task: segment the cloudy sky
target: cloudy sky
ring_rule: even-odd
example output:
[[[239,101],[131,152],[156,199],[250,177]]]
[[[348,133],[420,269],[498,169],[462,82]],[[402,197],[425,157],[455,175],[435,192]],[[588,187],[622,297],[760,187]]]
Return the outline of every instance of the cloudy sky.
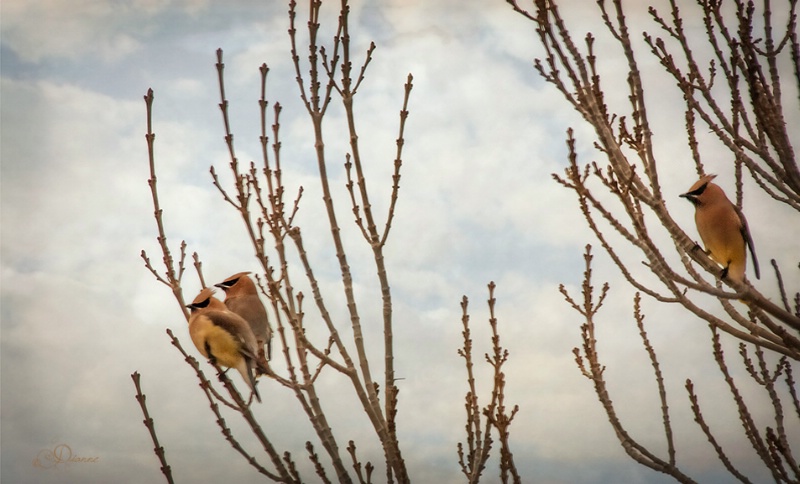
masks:
[[[171,293],[145,269],[138,253],[144,248],[156,265],[161,260],[148,185],[144,93],[155,90],[154,124],[159,188],[170,246],[176,254],[181,240],[201,256],[209,283],[258,267],[238,217],[213,188],[207,169],[213,164],[229,184],[214,62],[217,47],[225,51],[226,85],[239,160],[260,160],[258,133],[259,65],[270,65],[267,98],[283,105],[281,136],[287,191],[305,190],[297,221],[341,332],[348,334],[335,258],[325,226],[310,123],[300,101],[289,54],[287,7],[282,1],[134,0],[37,1],[5,0],[2,6],[2,473],[3,482],[157,482],[162,479],[129,374],[139,370],[150,410],[177,482],[255,482],[259,477],[222,438],[194,375],[164,334],[170,327],[193,355],[187,327]],[[666,482],[665,478],[632,462],[620,447],[588,382],[575,366],[571,349],[580,344],[580,317],[565,304],[557,289],[561,282],[578,296],[585,244],[594,241],[571,195],[549,177],[566,166],[565,130],[575,127],[582,163],[597,159],[590,132],[555,89],[538,78],[531,61],[543,54],[531,25],[501,1],[369,0],[352,6],[353,50],[359,60],[372,40],[378,45],[356,102],[360,139],[376,213],[386,213],[399,115],[407,73],[414,74],[400,195],[386,256],[395,305],[396,372],[400,379],[399,434],[412,478],[417,482],[460,482],[455,443],[463,441],[465,372],[456,350],[461,346],[460,297],[468,295],[477,353],[490,350],[486,303],[488,281],[496,281],[497,310],[504,346],[508,347],[507,402],[521,406],[510,432],[515,459],[525,480],[545,483]],[[694,426],[683,387],[687,377],[695,381],[707,414],[734,459],[755,481],[766,478],[736,422],[736,416],[709,351],[709,332],[701,322],[679,310],[643,300],[651,339],[664,365],[682,469],[702,482],[728,482],[701,432]],[[656,388],[631,315],[632,290],[597,246],[595,278],[612,284],[611,296],[600,316],[598,337],[612,397],[630,433],[661,456],[666,454]],[[653,80],[651,103],[664,189],[674,217],[694,237],[691,206],[676,197],[696,180],[681,130],[680,98],[642,49],[642,64]],[[381,344],[377,282],[349,210],[343,167],[347,138],[342,109],[335,99],[325,129],[330,176],[371,350],[377,356]],[[771,257],[783,265],[790,288],[800,286],[795,267],[800,226],[792,215],[756,198],[746,209],[762,263],[761,291],[777,297],[767,264]],[[255,411],[276,447],[292,452],[309,478],[303,447],[313,434],[289,392],[266,380],[259,386],[266,401]],[[362,458],[382,465],[377,443],[342,379],[331,373],[319,382],[339,444],[355,439]],[[593,2],[564,2],[564,12],[578,31],[601,33]],[[42,469],[33,462],[62,444],[91,461]],[[725,187],[733,186],[729,155],[708,151],[706,159]],[[618,61],[611,57],[604,66],[611,102],[625,100],[624,78],[613,78]],[[323,41],[328,43],[339,8],[334,3],[323,8]],[[226,415],[247,449],[258,452],[235,414]],[[635,32],[654,28],[640,10],[629,16]],[[189,270],[183,286],[189,300],[200,288],[199,282]],[[484,365],[478,375],[486,403],[489,376]],[[765,400],[752,397],[754,412],[766,415]],[[736,355],[736,342],[725,338],[727,355]],[[307,326],[320,322],[309,305]],[[494,460],[485,482],[497,482]],[[800,446],[798,425],[791,426],[794,445]],[[298,25],[305,25],[305,6],[301,4]]]

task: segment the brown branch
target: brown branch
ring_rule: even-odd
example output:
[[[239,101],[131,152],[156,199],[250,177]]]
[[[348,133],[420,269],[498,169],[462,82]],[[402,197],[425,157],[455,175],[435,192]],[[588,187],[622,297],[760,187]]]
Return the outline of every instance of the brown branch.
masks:
[[[400,113],[399,133],[396,142],[397,149],[394,164],[394,172],[392,178],[393,182],[390,203],[383,232],[380,243],[381,248],[385,245],[390,231],[395,212],[395,207],[397,202],[400,185],[399,184],[401,176],[400,171],[402,164],[402,152],[405,142],[404,133],[406,121],[409,113],[408,108],[408,103],[413,85],[412,83],[413,77],[409,72],[405,86],[403,106]]]
[[[203,275],[202,268],[202,263],[197,252],[193,252],[192,257],[194,262],[194,266],[196,270],[199,280],[200,280],[201,288],[206,288],[207,286]]]
[[[787,361],[784,362],[785,379],[787,387],[792,398],[791,400],[796,414],[800,419],[800,399],[798,399],[798,394],[797,394],[795,381],[793,376],[793,372],[791,364]]]
[[[319,13],[321,2],[310,1],[308,28],[309,38],[309,67],[307,85],[301,72],[300,61],[296,46],[295,2],[290,2],[290,37],[292,45],[292,56],[298,84],[301,90],[301,95],[314,127],[315,147],[323,197],[336,255],[340,267],[345,298],[352,328],[360,378],[351,373],[350,377],[381,442],[387,462],[387,477],[391,480],[393,473],[400,482],[407,482],[408,478],[394,431],[395,402],[397,391],[394,382],[391,306],[391,296],[381,248],[378,244],[380,239],[375,228],[362,169],[353,112],[353,97],[371,57],[371,47],[358,79],[352,85],[350,53],[350,38],[348,22],[349,9],[346,0],[341,2],[339,24],[333,42],[333,51],[330,57],[318,43]],[[323,119],[333,88],[341,95],[344,104],[351,144],[351,154],[356,172],[356,183],[376,264],[383,302],[385,366],[385,410],[381,412],[381,404],[377,389],[367,357],[362,324],[355,298],[352,274],[346,256],[329,184],[322,126]],[[337,68],[341,68],[342,82],[341,86],[336,85],[335,77]],[[327,76],[323,96],[323,71]],[[344,469],[337,469],[337,474],[343,473]]]
[[[464,346],[458,350],[458,354],[465,360],[467,375],[468,390],[465,403],[466,415],[467,453],[465,459],[463,443],[459,442],[457,448],[461,470],[470,484],[479,482],[480,478],[490,454],[492,439],[488,432],[482,432],[481,415],[473,370],[474,366],[472,356],[472,350],[473,344],[469,325],[468,298],[463,295],[461,303]]]
[[[770,465],[770,458],[768,449],[737,386],[735,381],[729,371],[724,359],[724,353],[720,341],[719,334],[715,328],[711,325],[713,353],[715,360],[728,386],[738,411],[741,424],[746,436],[759,457],[765,464],[772,474],[776,481],[779,481],[778,473],[776,469]]]
[[[183,275],[186,243],[182,240],[180,251],[180,256],[177,272],[174,265],[174,260],[168,245],[163,222],[163,210],[161,209],[158,196],[154,149],[155,134],[152,127],[152,115],[154,96],[153,90],[149,88],[147,93],[144,97],[146,108],[147,129],[146,136],[150,174],[148,181],[152,197],[154,212],[158,233],[157,239],[162,251],[165,270],[164,276],[160,276],[157,271],[153,268],[145,251],[141,250],[141,256],[145,263],[146,268],[161,282],[170,287],[181,309],[182,313],[188,322],[189,314],[184,301],[181,286],[181,280]]]
[[[783,405],[775,387],[775,383],[786,367],[787,357],[782,357],[775,367],[774,372],[770,372],[762,349],[756,345],[755,351],[757,360],[759,364],[759,375],[755,371],[749,372],[755,381],[764,388],[772,404],[774,412],[775,430],[768,428],[767,441],[771,447],[772,465],[786,478],[783,462],[787,465],[795,477],[800,477],[800,470],[792,454],[791,446],[786,433]],[[750,362],[746,348],[742,343],[739,350],[747,366]]]
[[[634,297],[634,317],[642,340],[654,370],[661,403],[662,418],[667,445],[669,458],[669,463],[672,467],[676,465],[675,449],[666,392],[663,375],[654,349],[650,342],[644,327],[644,316],[641,311],[641,296],[637,292]]]
[[[287,470],[279,456],[253,415],[248,405],[219,366],[214,364],[219,379],[226,388],[234,402],[233,409],[240,413],[249,426],[267,454],[275,467],[277,474],[271,472],[264,467],[251,455],[246,451],[236,439],[221,414],[209,380],[204,375],[196,359],[186,353],[170,329],[165,330],[170,338],[172,343],[184,357],[185,361],[193,368],[200,382],[200,386],[203,390],[222,433],[233,449],[239,453],[260,473],[275,481],[290,482],[301,482],[297,480],[292,481]]]
[[[368,462],[364,467],[364,471],[366,472],[366,478],[362,469],[362,464],[358,459],[356,455],[356,446],[354,441],[350,440],[347,449],[351,457],[353,463],[353,467],[359,480],[360,484],[371,484],[371,476],[373,469],[372,464]]]
[[[674,463],[662,460],[631,437],[618,417],[607,388],[604,376],[605,368],[600,362],[595,333],[595,324],[594,319],[600,304],[594,300],[591,279],[592,274],[591,263],[592,259],[591,246],[587,245],[584,257],[586,263],[584,275],[583,288],[584,301],[582,306],[570,303],[584,316],[584,322],[581,327],[583,355],[578,347],[573,351],[576,357],[576,363],[583,374],[593,381],[597,398],[601,403],[620,443],[627,454],[636,461],[645,466],[671,476],[680,482],[689,483],[695,481],[681,471]]]
[[[502,370],[503,365],[508,361],[509,351],[501,346],[495,310],[496,300],[494,296],[495,283],[491,281],[488,286],[489,292],[489,298],[487,302],[489,309],[489,321],[492,333],[493,355],[486,355],[486,360],[494,368],[494,385],[491,405],[483,410],[487,420],[497,431],[500,442],[500,475],[502,483],[507,483],[510,476],[514,484],[519,484],[521,479],[515,465],[509,442],[510,432],[510,426],[519,409],[518,405],[514,406],[510,413],[506,413],[505,400],[505,374]]]
[[[372,249],[383,301],[384,365],[384,417],[386,421],[387,439],[381,441],[388,450],[386,457],[388,466],[387,471],[393,470],[400,481],[406,481],[407,477],[394,430],[396,409],[393,405],[397,391],[395,384],[393,331],[392,322],[392,299],[381,241],[372,210],[360,149],[354,111],[355,96],[364,76],[375,46],[371,44],[357,79],[354,84],[351,77],[352,64],[350,55],[349,7],[346,0],[341,1],[340,28],[336,38],[340,41],[342,50],[341,79],[341,87],[337,89],[344,107],[350,142],[350,153],[352,157],[352,165],[355,169],[361,211],[365,217],[368,242]],[[362,336],[360,322],[353,305],[351,309],[351,319],[364,382],[368,389],[372,387],[370,369],[360,346]],[[332,229],[335,225],[335,221],[331,216],[333,205],[332,200],[326,200]],[[353,209],[360,227],[365,230],[358,216],[358,205],[353,198]],[[342,265],[343,279],[350,278],[349,270]],[[374,406],[378,404],[377,392],[369,398]],[[344,252],[339,250],[337,241],[337,251],[341,260],[344,264]],[[334,83],[333,72],[328,70],[329,83]],[[352,179],[349,183],[352,197]]]
[[[585,48],[579,50],[559,11],[556,0],[537,0],[535,17],[520,7],[515,0],[507,0],[514,10],[535,24],[545,56],[533,66],[595,130],[595,147],[610,164],[602,170],[597,162],[579,168],[571,129],[567,137],[569,164],[565,176],[553,176],[557,182],[574,192],[587,224],[627,281],[637,290],[663,303],[678,303],[712,327],[715,357],[728,383],[746,435],[776,481],[789,481],[796,465],[789,446],[781,440],[785,432],[782,404],[774,385],[783,368],[790,368],[785,356],[774,371],[767,372],[762,347],[800,360],[800,292],[791,309],[780,271],[774,263],[782,302],[776,304],[747,282],[741,283],[724,278],[721,267],[696,245],[672,217],[662,194],[646,104],[645,87],[621,0],[598,0],[599,16],[628,64],[613,81],[615,89],[623,77],[628,84],[628,104],[620,113],[607,105],[599,73],[601,68],[593,34],[585,35]],[[672,77],[685,104],[684,121],[691,158],[697,174],[704,175],[702,124],[731,152],[737,206],[741,208],[744,197],[744,175],[747,171],[761,190],[774,199],[800,211],[800,175],[783,110],[778,54],[790,51],[800,86],[795,10],[798,1],[788,1],[787,32],[774,32],[773,3],[734,1],[735,25],[731,28],[718,0],[698,1],[712,55],[711,64],[695,55],[696,47],[684,26],[684,10],[692,6],[669,0],[669,14],[664,16],[653,8],[648,11],[664,38],[644,33],[643,40],[668,77]],[[582,332],[583,348],[574,350],[576,366],[594,383],[596,393],[623,448],[636,461],[686,482],[692,480],[678,470],[663,378],[656,354],[644,330],[638,293],[634,302],[634,317],[657,377],[669,458],[661,460],[631,438],[616,415],[604,381],[605,368],[600,364],[595,335],[595,318],[608,286],[596,301],[590,281],[591,256],[587,248],[582,302],[572,298],[563,285],[559,287],[568,304],[583,316]],[[775,425],[764,431],[756,427],[744,401],[723,360],[718,329],[757,347],[758,366],[746,359],[744,363],[774,405]],[[727,469],[737,478],[747,482],[728,459],[705,424],[693,388],[689,388],[695,416]],[[643,264],[657,279],[656,285],[641,276],[622,256],[629,257],[626,247],[638,249]],[[664,253],[652,233],[668,234],[674,245],[672,254]],[[725,319],[708,310],[706,295],[717,298]],[[794,382],[787,372],[786,379],[796,412],[800,415]],[[593,193],[588,184],[591,169],[592,182],[599,181],[603,194]],[[622,244],[613,243],[609,230],[622,236]],[[739,299],[747,305],[746,310],[730,299]]]
[[[690,379],[686,379],[686,387],[691,403],[691,408],[695,418],[695,422],[697,422],[703,432],[715,450],[719,459],[723,464],[727,470],[741,482],[746,483],[752,482],[736,469],[711,431],[702,414],[698,398],[694,390],[694,386]]]
[[[771,258],[771,264],[775,271],[776,280],[783,305],[783,307],[787,312],[791,312],[791,308],[788,301],[787,296],[786,290],[781,272],[776,260]]]
[[[318,455],[314,452],[314,448],[311,442],[307,440],[306,445],[306,449],[309,454],[309,458],[313,464],[316,472],[322,482],[327,484],[331,484],[331,482],[328,478],[326,474],[325,470],[320,461]]]
[[[174,482],[171,471],[171,468],[167,462],[164,448],[159,443],[157,436],[153,419],[150,416],[146,404],[146,397],[141,390],[140,379],[141,375],[135,371],[131,376],[136,389],[136,399],[140,405],[144,418],[143,422],[149,432],[154,445],[154,451],[161,464],[160,468],[168,483],[172,484]]]
[[[458,350],[458,355],[464,358],[467,371],[467,382],[469,390],[466,395],[465,406],[467,416],[465,428],[467,436],[466,444],[468,449],[466,456],[463,442],[457,443],[457,452],[460,468],[470,484],[479,482],[489,457],[493,442],[490,432],[493,428],[497,432],[500,443],[500,455],[499,468],[501,482],[506,483],[511,479],[515,484],[521,481],[510,447],[510,426],[520,407],[515,405],[509,414],[505,405],[505,374],[502,367],[508,359],[509,353],[500,343],[500,336],[495,312],[494,281],[488,285],[489,297],[487,302],[489,309],[489,322],[491,330],[492,354],[485,354],[486,361],[493,369],[493,387],[489,404],[480,409],[476,389],[472,355],[473,345],[469,323],[468,300],[464,295],[461,303],[464,346]],[[485,422],[481,423],[481,415],[485,416]]]

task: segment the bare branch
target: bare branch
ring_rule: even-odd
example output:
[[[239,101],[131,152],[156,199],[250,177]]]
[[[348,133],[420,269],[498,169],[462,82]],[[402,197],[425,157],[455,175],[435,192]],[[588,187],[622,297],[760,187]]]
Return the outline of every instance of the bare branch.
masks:
[[[179,260],[179,269],[175,270],[173,258],[167,242],[163,220],[163,212],[160,206],[157,188],[157,179],[155,171],[155,159],[154,148],[155,134],[152,127],[152,113],[154,94],[152,89],[149,89],[144,98],[146,105],[147,131],[146,136],[150,174],[148,181],[152,197],[154,212],[158,233],[157,239],[162,250],[165,273],[162,278],[153,267],[143,249],[141,255],[147,269],[155,276],[158,281],[168,285],[171,289],[187,321],[189,314],[184,302],[181,286],[186,243],[182,241],[181,246],[181,256]]]
[[[146,404],[146,397],[141,390],[140,380],[141,376],[138,372],[134,372],[131,376],[136,389],[136,400],[139,402],[144,418],[143,422],[149,432],[154,445],[154,451],[161,464],[160,468],[168,483],[172,484],[174,481],[172,477],[171,468],[167,462],[164,448],[159,443],[157,436],[153,419],[150,416]]]

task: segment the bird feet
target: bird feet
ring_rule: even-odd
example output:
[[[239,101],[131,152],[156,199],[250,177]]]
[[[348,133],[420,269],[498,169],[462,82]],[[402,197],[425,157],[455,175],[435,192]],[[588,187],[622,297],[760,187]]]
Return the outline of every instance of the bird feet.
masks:
[[[720,276],[721,279],[725,279],[727,277],[729,270],[729,264],[722,269]]]

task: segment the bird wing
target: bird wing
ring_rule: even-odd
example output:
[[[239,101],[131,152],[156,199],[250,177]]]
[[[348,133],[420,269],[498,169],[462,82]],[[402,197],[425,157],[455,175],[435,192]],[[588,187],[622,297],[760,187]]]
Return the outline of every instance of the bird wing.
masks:
[[[760,271],[752,237],[750,233],[748,224],[743,212],[738,206],[734,205],[734,208],[741,222],[740,231],[748,247],[753,264],[755,274],[757,279],[760,279]]]
[[[255,338],[250,339],[246,337],[246,332],[251,331],[248,324],[241,318],[235,314],[221,311],[209,311],[206,315],[214,325],[221,328],[233,336],[240,344],[239,352],[245,357],[256,361],[256,357],[253,350],[255,347]]]
[[[270,331],[268,315],[264,306],[256,295],[242,296],[226,299],[225,303],[229,310],[237,314],[250,324],[250,327],[257,339],[267,340]]]

